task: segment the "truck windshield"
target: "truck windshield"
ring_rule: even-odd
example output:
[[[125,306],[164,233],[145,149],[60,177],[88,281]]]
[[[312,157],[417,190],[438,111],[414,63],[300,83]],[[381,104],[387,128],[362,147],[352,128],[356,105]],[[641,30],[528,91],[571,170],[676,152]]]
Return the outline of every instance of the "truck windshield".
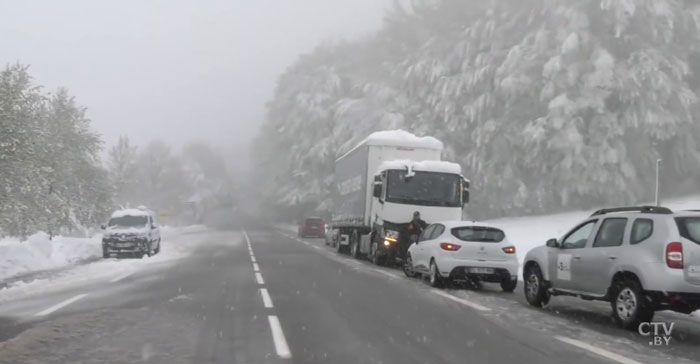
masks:
[[[108,226],[130,227],[134,227],[145,226],[148,220],[147,216],[135,216],[125,215],[127,216],[116,217],[109,219]]]
[[[406,178],[406,170],[390,170],[387,175],[387,194],[386,201],[389,202],[418,205],[431,206],[461,207],[460,177],[453,174],[444,173],[415,171],[414,177]]]

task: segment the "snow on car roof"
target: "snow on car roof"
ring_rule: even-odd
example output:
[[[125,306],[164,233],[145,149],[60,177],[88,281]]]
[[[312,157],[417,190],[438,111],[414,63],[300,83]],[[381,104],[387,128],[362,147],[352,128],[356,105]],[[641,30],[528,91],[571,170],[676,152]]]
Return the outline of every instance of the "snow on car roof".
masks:
[[[433,172],[455,174],[461,174],[461,166],[455,163],[443,161],[426,161],[399,160],[385,161],[379,167],[377,173],[386,170],[396,170],[394,169],[403,170],[409,166],[412,166],[412,170],[418,171]]]
[[[435,138],[430,136],[419,137],[405,130],[387,130],[372,133],[349,151],[337,159],[340,159],[365,145],[380,146],[388,146],[412,148],[417,148],[430,149],[439,151],[443,150],[444,146],[442,142]]]
[[[143,209],[122,209],[124,210],[119,210],[114,212],[111,217],[111,218],[115,218],[127,216],[148,216],[150,215],[150,211]]]

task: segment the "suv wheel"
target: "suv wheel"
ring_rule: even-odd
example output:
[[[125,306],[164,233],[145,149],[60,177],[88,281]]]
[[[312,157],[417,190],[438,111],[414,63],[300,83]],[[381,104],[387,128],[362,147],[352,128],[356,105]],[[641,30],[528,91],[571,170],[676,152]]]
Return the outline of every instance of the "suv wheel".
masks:
[[[539,268],[537,265],[533,265],[526,268],[524,272],[524,291],[526,299],[530,305],[537,307],[541,307],[549,302],[550,295],[547,291],[543,277]]]
[[[431,286],[435,288],[441,288],[443,285],[443,279],[440,275],[438,268],[434,260],[435,259],[431,259],[429,275],[429,281]]]
[[[637,330],[641,322],[649,322],[653,318],[654,312],[651,304],[643,292],[641,285],[635,279],[624,279],[615,282],[612,292],[613,292],[611,302],[613,317],[617,324],[623,328],[630,330]]]

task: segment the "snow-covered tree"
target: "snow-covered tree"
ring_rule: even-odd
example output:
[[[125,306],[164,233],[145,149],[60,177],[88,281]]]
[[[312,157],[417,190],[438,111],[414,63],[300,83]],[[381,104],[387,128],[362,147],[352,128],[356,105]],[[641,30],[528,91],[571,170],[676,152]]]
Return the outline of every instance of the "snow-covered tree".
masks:
[[[446,142],[446,158],[459,162],[473,184],[472,216],[479,217],[650,201],[655,159],[664,158],[664,183],[669,192],[700,177],[700,153],[696,144],[700,129],[694,118],[698,116],[697,81],[700,7],[696,2],[677,0],[600,0],[583,2],[575,0],[513,0],[472,2],[457,0],[413,0],[408,7],[399,2],[387,13],[384,27],[374,35],[354,42],[326,43],[301,58],[281,76],[264,125],[253,155],[257,158],[268,204],[305,207],[326,200],[331,187],[332,161],[373,130],[402,127],[418,134],[435,136]]]

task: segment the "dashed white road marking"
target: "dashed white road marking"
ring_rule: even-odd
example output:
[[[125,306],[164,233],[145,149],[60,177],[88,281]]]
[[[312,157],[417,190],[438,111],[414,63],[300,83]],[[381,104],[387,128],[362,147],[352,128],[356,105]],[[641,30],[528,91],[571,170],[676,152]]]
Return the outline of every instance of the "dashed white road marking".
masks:
[[[435,289],[435,290],[430,291],[437,295],[454,301],[460,303],[464,305],[480,311],[491,311],[491,309],[487,307],[481,305],[467,300],[462,298],[460,298],[446,292]]]
[[[250,240],[248,235],[246,231],[243,231],[244,236],[247,243],[250,244]]]
[[[262,297],[263,303],[265,308],[273,308],[273,304],[270,296],[268,291],[264,288],[261,288],[260,291]]]
[[[73,297],[63,301],[42,311],[35,314],[34,316],[45,316],[50,314],[75,302],[87,296],[87,294],[80,294]]]
[[[259,272],[260,270],[259,265],[257,263],[253,263],[253,266],[254,272]]]
[[[581,341],[565,337],[559,336],[555,336],[555,339],[588,351],[619,363],[626,364],[643,364],[637,361],[606,350]]]
[[[111,283],[115,283],[120,281],[128,277],[134,273],[135,272],[128,272],[126,273],[116,277],[109,281]]]
[[[263,285],[264,283],[263,277],[262,277],[261,273],[257,272],[256,274],[255,272],[255,277],[258,284]]]
[[[251,255],[251,262],[255,263],[257,262],[255,256],[253,255]]]
[[[270,326],[272,331],[273,339],[277,355],[281,358],[288,359],[292,357],[292,355],[288,345],[280,323],[278,317],[273,315],[268,316]]]

